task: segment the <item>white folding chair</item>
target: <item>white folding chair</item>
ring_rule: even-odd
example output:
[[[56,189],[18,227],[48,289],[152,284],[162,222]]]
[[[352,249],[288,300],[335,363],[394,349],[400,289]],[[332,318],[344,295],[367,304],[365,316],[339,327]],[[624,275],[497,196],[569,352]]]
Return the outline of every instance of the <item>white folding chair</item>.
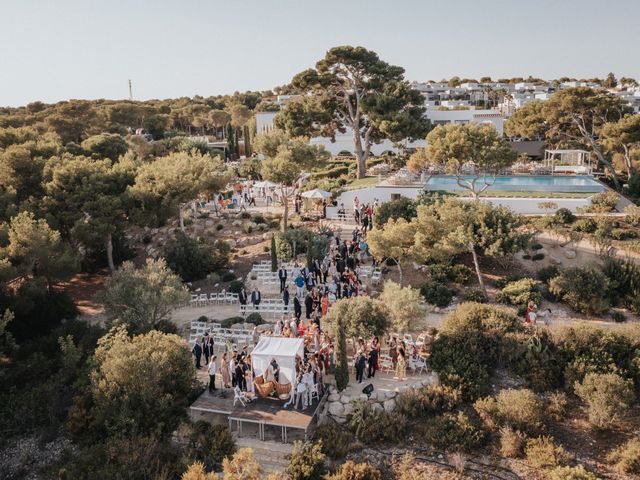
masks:
[[[208,303],[208,295],[205,293],[201,294],[199,296],[198,302],[199,306],[207,305]]]
[[[244,407],[246,407],[249,402],[249,400],[240,389],[237,385],[235,388],[234,386],[234,398],[233,405],[235,408],[236,402],[240,402],[240,404]]]
[[[193,305],[198,305],[199,298],[198,294],[191,294],[190,304]]]
[[[209,296],[209,304],[213,304],[217,303],[218,299],[218,294],[216,293],[210,293]]]

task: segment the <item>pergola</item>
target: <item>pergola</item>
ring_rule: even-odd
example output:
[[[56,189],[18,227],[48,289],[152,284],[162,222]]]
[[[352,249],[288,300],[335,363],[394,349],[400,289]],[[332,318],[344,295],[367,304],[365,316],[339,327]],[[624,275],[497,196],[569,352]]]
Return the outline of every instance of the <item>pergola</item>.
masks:
[[[587,174],[591,174],[592,170],[591,161],[591,155],[589,151],[574,149],[556,149],[554,150],[545,150],[544,165],[550,170],[552,174],[559,173]]]

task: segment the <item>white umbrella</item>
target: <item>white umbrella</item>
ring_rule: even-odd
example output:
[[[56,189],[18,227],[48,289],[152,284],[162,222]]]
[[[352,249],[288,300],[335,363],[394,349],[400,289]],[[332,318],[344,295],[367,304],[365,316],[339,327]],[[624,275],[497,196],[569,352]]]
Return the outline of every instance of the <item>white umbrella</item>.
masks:
[[[329,198],[332,196],[330,192],[325,191],[318,189],[314,189],[306,192],[304,192],[300,195],[305,198],[318,199],[322,199]]]
[[[277,184],[267,180],[263,181],[256,182],[253,186],[253,188],[272,188],[277,186]]]

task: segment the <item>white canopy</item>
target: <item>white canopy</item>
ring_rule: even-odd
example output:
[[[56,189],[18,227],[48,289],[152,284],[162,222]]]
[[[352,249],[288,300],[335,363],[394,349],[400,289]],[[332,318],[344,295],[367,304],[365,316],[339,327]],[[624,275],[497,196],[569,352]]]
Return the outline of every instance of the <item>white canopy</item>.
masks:
[[[255,376],[261,375],[268,367],[273,358],[279,365],[280,372],[279,377],[279,383],[285,384],[290,383],[295,383],[295,374],[296,356],[304,357],[304,343],[303,339],[278,337],[262,336],[256,346],[251,353],[252,362]]]
[[[330,192],[324,191],[317,188],[306,192],[304,192],[300,195],[305,198],[320,199],[328,198],[332,196]]]
[[[267,180],[263,181],[260,181],[256,182],[253,186],[253,188],[273,188],[277,186],[277,184]]]

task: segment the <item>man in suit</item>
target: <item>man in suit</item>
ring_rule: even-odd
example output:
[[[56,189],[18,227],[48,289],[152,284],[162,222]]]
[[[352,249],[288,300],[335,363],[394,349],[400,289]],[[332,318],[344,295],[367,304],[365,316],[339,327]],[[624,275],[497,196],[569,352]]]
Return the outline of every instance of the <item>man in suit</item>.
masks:
[[[288,286],[285,285],[284,290],[282,293],[282,297],[285,311],[287,311],[290,297]]]
[[[285,288],[287,276],[287,270],[283,267],[281,266],[278,272],[278,277],[280,281],[280,293],[282,294]]]
[[[259,290],[255,287],[251,295],[251,301],[255,309],[258,310],[259,305],[261,301],[261,294]]]
[[[313,310],[313,297],[311,291],[312,290],[309,290],[305,298],[305,314],[307,319],[311,319],[311,314]]]
[[[244,288],[243,287],[239,293],[239,301],[240,305],[246,305],[247,303],[247,294]]]
[[[298,322],[300,321],[301,316],[302,312],[302,308],[299,296],[295,294],[294,299],[294,314]]]
[[[314,259],[312,263],[313,269],[313,274],[315,278],[315,282],[316,284],[320,283],[321,279],[321,265],[320,261],[318,258]]]

